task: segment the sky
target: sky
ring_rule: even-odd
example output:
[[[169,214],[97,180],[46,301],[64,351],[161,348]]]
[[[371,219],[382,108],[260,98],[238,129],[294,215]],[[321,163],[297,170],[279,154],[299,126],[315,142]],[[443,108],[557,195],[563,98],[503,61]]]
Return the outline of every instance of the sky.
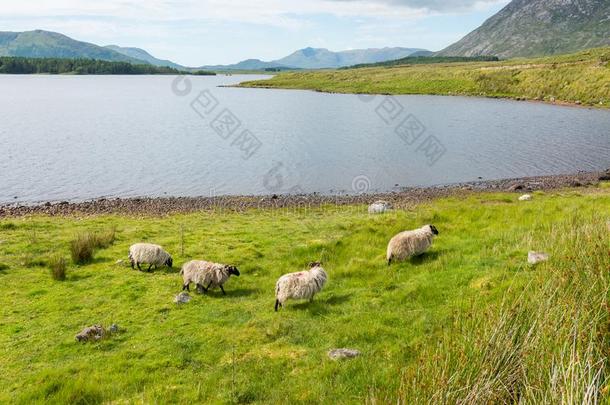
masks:
[[[22,31],[40,29],[60,32],[75,39],[102,45],[111,44],[144,48],[156,57],[189,66],[235,63],[248,58],[267,60],[279,59],[298,49],[309,47],[327,48],[334,51],[365,48],[397,47],[422,48],[435,51],[446,47],[477,27],[507,4],[509,0],[104,0],[0,0],[0,31]]]

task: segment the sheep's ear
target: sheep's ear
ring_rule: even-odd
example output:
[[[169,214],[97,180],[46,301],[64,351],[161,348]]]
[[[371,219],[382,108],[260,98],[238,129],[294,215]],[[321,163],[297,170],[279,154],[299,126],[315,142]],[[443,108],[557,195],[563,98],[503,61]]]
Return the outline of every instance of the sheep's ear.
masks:
[[[430,225],[431,230],[433,234],[438,235],[439,233],[437,229],[434,225]]]

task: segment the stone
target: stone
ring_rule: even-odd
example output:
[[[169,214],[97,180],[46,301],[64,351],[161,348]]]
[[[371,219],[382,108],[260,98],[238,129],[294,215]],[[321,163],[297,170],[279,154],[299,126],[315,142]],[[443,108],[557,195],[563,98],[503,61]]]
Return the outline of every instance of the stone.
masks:
[[[182,304],[190,302],[191,298],[192,299],[190,295],[186,292],[182,292],[176,296],[174,300],[175,303],[178,304]]]
[[[532,196],[529,194],[525,194],[519,197],[519,201],[528,201],[532,200]]]
[[[106,334],[106,330],[100,325],[95,325],[88,327],[84,328],[81,332],[76,335],[75,338],[78,342],[82,342],[97,341],[103,338]]]
[[[392,208],[391,204],[385,201],[377,201],[368,206],[368,213],[371,214],[379,214],[384,213],[392,209]]]
[[[547,253],[541,252],[530,251],[528,254],[528,263],[534,265],[548,260],[549,259],[549,255]]]
[[[328,355],[330,359],[334,360],[345,359],[349,359],[357,357],[361,355],[361,352],[355,349],[341,348],[337,349],[333,349],[328,352]]]
[[[581,187],[583,186],[583,182],[582,184],[579,180],[573,180],[570,182],[570,186],[573,187]]]
[[[522,190],[525,188],[523,184],[517,183],[513,183],[508,189],[509,191],[513,191]]]
[[[122,265],[126,262],[122,259],[120,259],[116,261],[115,264],[116,265]]]
[[[111,333],[117,333],[119,330],[119,328],[117,324],[113,324],[109,327],[108,332]]]

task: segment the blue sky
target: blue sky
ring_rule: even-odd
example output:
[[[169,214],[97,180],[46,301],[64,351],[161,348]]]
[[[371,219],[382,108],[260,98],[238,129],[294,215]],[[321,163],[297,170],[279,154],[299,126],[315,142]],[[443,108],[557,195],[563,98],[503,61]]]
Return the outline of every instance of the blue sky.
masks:
[[[309,46],[340,50],[375,47],[398,46],[439,50],[461,38],[507,4],[508,0],[226,0],[117,0],[95,1],[73,0],[2,0],[0,11],[0,30],[15,31],[42,29],[61,32],[76,39],[103,45],[112,44],[145,48],[156,57],[169,59],[187,66],[234,63],[249,58],[268,60],[278,59],[298,49]]]

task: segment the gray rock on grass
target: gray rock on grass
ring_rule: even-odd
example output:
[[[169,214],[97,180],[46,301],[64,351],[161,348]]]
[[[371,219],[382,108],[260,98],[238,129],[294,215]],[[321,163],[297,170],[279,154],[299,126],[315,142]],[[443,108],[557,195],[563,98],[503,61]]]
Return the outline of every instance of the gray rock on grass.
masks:
[[[333,349],[328,352],[328,355],[330,359],[335,360],[345,359],[349,359],[357,357],[361,355],[361,353],[359,350],[346,348],[340,348],[338,349]]]
[[[192,299],[190,295],[186,292],[181,292],[181,293],[177,295],[174,299],[174,302],[177,304],[184,304],[190,302],[191,298]]]
[[[539,252],[531,251],[528,254],[528,263],[534,265],[548,260],[549,258],[549,254],[543,252]]]

